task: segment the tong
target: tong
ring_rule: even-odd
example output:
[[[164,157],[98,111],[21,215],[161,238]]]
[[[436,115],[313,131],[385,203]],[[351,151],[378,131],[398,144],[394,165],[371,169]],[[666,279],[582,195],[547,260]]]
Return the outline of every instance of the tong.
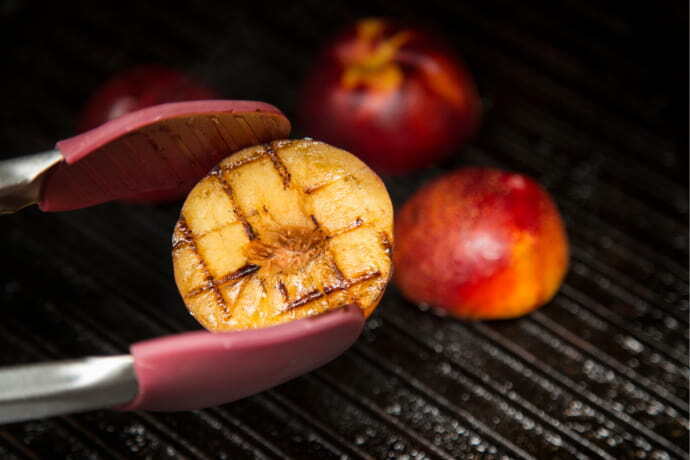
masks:
[[[105,356],[5,367],[0,367],[0,424],[97,409],[172,411],[199,409],[233,401],[272,387],[322,366],[344,352],[360,335],[365,319],[357,306],[345,306],[321,315],[267,328],[219,333],[203,331],[186,332],[143,341],[131,345],[128,355]],[[76,209],[152,191],[186,191],[220,160],[238,149],[286,137],[290,130],[290,123],[277,108],[260,102],[215,100],[163,104],[127,114],[86,133],[58,142],[55,150],[0,161],[0,214],[10,214],[36,203],[43,212]]]

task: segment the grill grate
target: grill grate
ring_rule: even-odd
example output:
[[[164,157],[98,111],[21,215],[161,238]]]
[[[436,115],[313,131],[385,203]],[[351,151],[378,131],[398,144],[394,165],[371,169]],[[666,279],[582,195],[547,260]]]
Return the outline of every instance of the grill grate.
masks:
[[[624,9],[589,0],[519,4],[505,0],[477,2],[426,1],[423,12],[409,2],[308,2],[283,6],[278,14],[260,14],[258,5],[227,7],[203,0],[178,10],[149,3],[121,9],[34,7],[16,1],[0,8],[6,68],[0,88],[6,108],[0,115],[0,140],[7,155],[48,149],[55,140],[69,136],[79,108],[94,88],[115,71],[140,63],[157,62],[194,71],[230,98],[266,100],[279,106],[292,118],[299,84],[322,39],[339,26],[358,17],[375,14],[425,20],[439,28],[456,44],[474,71],[489,109],[480,136],[451,162],[413,176],[386,179],[395,202],[399,204],[424,181],[448,169],[467,164],[491,165],[526,172],[548,186],[563,211],[572,241],[572,266],[564,287],[548,306],[521,320],[496,323],[463,323],[417,311],[392,287],[358,343],[342,357],[318,371],[234,404],[193,412],[167,414],[100,411],[0,427],[0,457],[5,458],[373,458],[682,458],[688,458],[688,195],[687,116],[685,102],[687,70],[675,55],[677,44],[686,42],[687,6],[679,2],[652,9],[631,4]],[[169,244],[179,205],[139,207],[115,203],[51,216],[31,209],[4,219],[0,291],[0,365],[125,352],[131,342],[195,328],[172,283]]]

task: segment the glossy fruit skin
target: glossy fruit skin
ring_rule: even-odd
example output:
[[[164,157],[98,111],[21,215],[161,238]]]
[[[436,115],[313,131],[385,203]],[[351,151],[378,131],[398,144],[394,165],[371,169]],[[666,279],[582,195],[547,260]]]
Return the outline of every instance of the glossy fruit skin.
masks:
[[[135,67],[117,74],[96,90],[84,108],[78,124],[78,131],[83,132],[97,127],[104,123],[127,113],[158,104],[183,101],[217,99],[215,92],[203,86],[181,72],[158,65],[145,65]],[[140,203],[173,201],[186,195],[187,190],[181,192],[177,190],[164,190],[143,193],[124,199],[124,201]]]
[[[457,150],[476,130],[480,121],[481,102],[471,76],[465,66],[442,40],[423,30],[380,19],[363,19],[347,29],[325,48],[306,81],[300,100],[300,123],[306,134],[326,141],[355,153],[374,169],[384,173],[403,173],[431,165]]]
[[[538,183],[523,175],[488,168],[465,168],[444,175],[420,189],[402,208],[396,217],[395,226],[396,247],[394,253],[396,284],[408,299],[445,310],[457,317],[479,319],[501,319],[517,317],[529,312],[549,301],[557,291],[567,271],[569,255],[567,235],[561,216],[549,195]]]

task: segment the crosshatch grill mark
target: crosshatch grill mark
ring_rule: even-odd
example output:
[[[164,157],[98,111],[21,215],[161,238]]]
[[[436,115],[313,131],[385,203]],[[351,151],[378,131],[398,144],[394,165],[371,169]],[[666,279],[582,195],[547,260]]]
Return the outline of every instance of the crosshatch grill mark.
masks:
[[[263,145],[264,150],[271,160],[274,167],[280,176],[282,180],[284,189],[288,188],[291,180],[291,176],[286,166],[282,161],[278,155],[276,151],[270,143],[268,143]]]
[[[334,184],[351,176],[352,175],[344,175],[334,179],[330,181],[320,183],[312,185],[313,186],[305,187],[303,190],[305,194],[310,195],[322,189],[330,186]]]
[[[195,254],[200,259],[200,269],[204,272],[206,283],[207,283],[204,290],[212,290],[217,304],[219,305],[226,314],[229,314],[228,307],[216,283],[207,266],[206,262],[199,252],[195,242],[194,237],[183,216],[181,217],[178,224],[185,240],[189,242],[189,246]]]
[[[362,218],[358,216],[353,223],[343,228],[336,230],[326,237],[329,239],[332,239],[350,232],[355,230],[363,226],[364,222]]]
[[[381,272],[379,271],[366,273],[351,280],[346,280],[343,282],[333,286],[325,286],[322,291],[318,290],[314,290],[286,305],[281,311],[284,312],[300,307],[326,296],[334,292],[346,290],[354,286],[379,277],[381,276]]]
[[[184,218],[180,218],[180,228],[183,234],[183,238],[173,243],[173,251],[189,245],[202,261],[203,267],[209,278],[213,281],[212,285],[203,286],[195,289],[186,294],[185,297],[193,297],[211,289],[252,274],[262,268],[255,264],[246,264],[239,269],[224,276],[217,280],[213,279],[196,247],[195,241]],[[351,280],[347,280],[344,274],[335,261],[335,256],[331,254],[329,264],[332,269],[332,273],[338,281],[337,286],[328,286],[323,289],[326,294],[339,290],[347,289],[361,281],[361,277]],[[362,226],[364,221],[359,216],[355,222],[327,237],[328,239],[345,234]],[[381,240],[386,252],[390,257],[391,243],[386,233],[381,231]],[[285,307],[284,311],[303,305],[298,303],[316,292],[322,292],[317,290],[305,296],[290,303]],[[284,300],[288,301],[287,287],[279,280],[278,287]],[[314,216],[309,216],[318,229],[320,225]],[[323,296],[321,294],[316,297],[307,301],[307,303]],[[380,277],[380,272],[372,272]],[[205,235],[213,232],[214,230],[203,234]]]
[[[261,160],[267,157],[267,152],[258,152],[230,164],[220,167],[220,172],[225,173],[232,171],[241,167],[248,164]]]
[[[245,231],[250,241],[258,238],[258,236],[251,225],[247,220],[245,216],[238,206],[235,198],[233,189],[223,176],[221,168],[216,167],[211,171],[210,175],[216,177],[225,192],[228,196],[232,204],[233,211],[237,218],[242,224]]]
[[[212,169],[209,175],[217,179],[230,199],[235,214],[245,230],[250,240],[258,238],[253,228],[237,205],[232,187],[223,176],[225,173],[268,157],[281,178],[286,189],[290,186],[291,176],[287,168],[271,144],[263,144],[263,151],[232,164],[224,166],[219,165]],[[346,290],[357,285],[382,276],[380,271],[366,273],[353,279],[348,280],[335,261],[335,256],[331,254],[329,264],[337,281],[334,285],[326,286],[321,290],[315,289],[303,296],[290,302],[287,289],[282,281],[278,281],[278,288],[286,304],[280,311],[283,313],[301,307],[335,292]],[[219,287],[230,282],[240,280],[245,281],[245,278],[259,271],[261,267],[255,264],[247,264],[235,271],[217,280],[212,277],[205,263],[197,249],[190,230],[187,226],[185,221],[181,218],[180,220],[184,238],[174,243],[173,250],[190,244],[194,251],[202,261],[202,266],[207,276],[207,285],[192,290],[184,297],[193,297],[212,289],[226,316],[230,314]],[[359,215],[353,223],[326,236],[327,240],[350,232],[365,225],[363,220]],[[383,231],[380,235],[382,245],[389,256],[391,247],[390,238]],[[311,189],[304,189],[303,192],[309,194],[319,189],[330,185],[343,178],[319,185]],[[322,227],[313,214],[309,214],[309,218],[318,230]],[[242,284],[240,292],[246,287],[246,283]],[[285,145],[276,144],[279,150]],[[266,289],[261,279],[262,288]]]
[[[237,270],[226,275],[219,279],[215,279],[211,278],[211,283],[192,290],[185,295],[185,297],[192,298],[212,289],[217,289],[232,281],[235,281],[253,274],[259,270],[260,266],[253,264],[247,264]]]

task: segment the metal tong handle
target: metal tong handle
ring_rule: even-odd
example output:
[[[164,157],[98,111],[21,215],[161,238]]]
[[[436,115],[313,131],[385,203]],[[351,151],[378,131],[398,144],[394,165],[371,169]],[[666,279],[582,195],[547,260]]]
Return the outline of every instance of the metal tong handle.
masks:
[[[139,390],[134,368],[134,359],[130,354],[105,357],[89,357],[81,359],[15,366],[0,368],[0,424],[103,408],[110,408],[127,403],[135,398]]]
[[[58,149],[44,152],[0,161],[0,214],[6,214],[13,213],[25,207],[39,202],[42,183],[47,171],[64,159]]]

